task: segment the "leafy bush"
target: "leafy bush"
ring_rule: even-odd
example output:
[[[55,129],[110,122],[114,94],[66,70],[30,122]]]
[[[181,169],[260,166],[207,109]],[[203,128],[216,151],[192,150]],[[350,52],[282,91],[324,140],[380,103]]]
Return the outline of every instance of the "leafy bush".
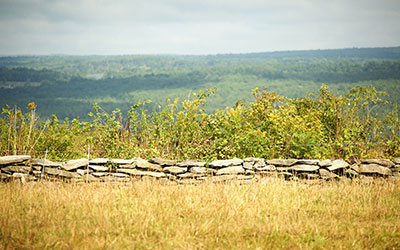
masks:
[[[178,98],[154,109],[150,112],[146,107],[151,101],[141,101],[131,106],[125,117],[119,109],[108,113],[96,103],[93,107],[93,112],[89,113],[92,122],[82,122],[77,119],[60,121],[54,114],[52,119],[42,123],[36,115],[36,104],[30,103],[25,113],[20,109],[7,107],[3,109],[3,116],[0,120],[0,154],[29,154],[42,158],[44,150],[48,149],[50,158],[60,159],[86,157],[89,144],[92,157],[160,157],[180,159],[222,159],[234,157],[293,158],[344,158],[354,155],[361,157],[392,157],[400,155],[400,121],[397,107],[390,112],[381,112],[381,107],[389,104],[381,99],[386,93],[377,91],[372,87],[356,87],[344,96],[334,96],[326,85],[322,85],[318,93],[295,99],[289,99],[263,89],[254,89],[254,102],[245,103],[238,101],[234,107],[216,111],[210,114],[206,113],[203,108],[208,97],[215,94],[215,89],[210,89],[194,94],[192,98],[179,102]]]

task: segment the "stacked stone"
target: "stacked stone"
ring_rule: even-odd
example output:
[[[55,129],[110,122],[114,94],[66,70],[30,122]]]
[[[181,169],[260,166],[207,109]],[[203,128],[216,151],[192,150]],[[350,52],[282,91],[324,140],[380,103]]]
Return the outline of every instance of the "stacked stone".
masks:
[[[400,157],[392,161],[387,159],[367,159],[359,160],[355,159],[343,160],[316,160],[294,159],[275,159],[267,160],[260,158],[253,158],[222,160],[213,161],[209,163],[190,160],[180,162],[158,158],[147,160],[139,158],[129,159],[118,159],[98,158],[89,161],[85,158],[60,162],[30,158],[30,156],[21,155],[19,156],[8,156],[0,157],[0,176],[2,181],[18,179],[22,181],[32,181],[41,179],[42,177],[46,180],[83,181],[116,182],[127,182],[137,179],[148,178],[162,180],[169,183],[192,184],[208,181],[213,182],[219,182],[234,181],[244,183],[248,183],[258,176],[278,176],[290,180],[305,179],[332,180],[343,176],[352,178],[359,177],[367,180],[378,177],[400,177]]]
[[[32,169],[30,165],[29,164],[29,160],[32,158],[28,155],[18,155],[14,156],[8,156],[0,157],[0,181],[20,180],[22,182],[35,180],[35,178],[31,175],[30,174]]]
[[[254,175],[250,172],[244,168],[244,160],[239,159],[237,158],[227,160],[220,160],[214,161],[209,164],[209,168],[213,170],[214,176],[208,178],[213,182],[219,182],[234,181],[242,183],[247,183],[252,180]]]

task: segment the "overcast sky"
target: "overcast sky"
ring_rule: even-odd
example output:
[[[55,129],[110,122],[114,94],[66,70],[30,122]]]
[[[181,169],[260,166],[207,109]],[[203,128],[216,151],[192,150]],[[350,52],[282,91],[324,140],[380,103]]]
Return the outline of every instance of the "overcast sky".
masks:
[[[29,54],[72,54],[76,55],[99,54],[205,54],[258,52],[269,51],[360,47],[383,47],[400,45],[400,0],[180,0],[0,0],[0,55]]]

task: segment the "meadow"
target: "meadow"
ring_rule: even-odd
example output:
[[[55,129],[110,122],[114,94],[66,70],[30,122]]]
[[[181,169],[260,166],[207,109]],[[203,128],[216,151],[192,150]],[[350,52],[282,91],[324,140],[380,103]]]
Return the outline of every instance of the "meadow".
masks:
[[[133,182],[127,185],[93,184],[31,183],[23,185],[16,183],[0,184],[0,249],[7,249],[128,249],[147,248],[176,249],[268,249],[272,248],[317,249],[400,249],[400,181],[379,179],[369,183],[358,181],[343,180],[332,182],[289,182],[276,178],[264,178],[248,185],[207,183],[196,185],[168,185],[148,180]]]

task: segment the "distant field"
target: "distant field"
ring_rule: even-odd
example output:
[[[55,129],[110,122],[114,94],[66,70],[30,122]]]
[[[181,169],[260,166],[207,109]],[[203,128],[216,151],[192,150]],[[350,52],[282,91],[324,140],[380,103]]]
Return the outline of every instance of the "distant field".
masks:
[[[301,97],[308,93],[317,93],[322,84],[327,84],[335,95],[343,95],[356,86],[372,86],[379,90],[390,93],[389,102],[400,104],[400,46],[390,48],[340,49],[332,50],[298,51],[200,56],[166,55],[84,56],[28,56],[0,57],[0,108],[15,105],[24,109],[28,103],[35,102],[38,106],[37,113],[45,120],[56,114],[59,119],[80,117],[81,120],[90,120],[88,113],[92,111],[93,104],[97,103],[108,112],[118,108],[125,114],[138,101],[151,100],[152,104],[147,104],[145,108],[151,111],[166,104],[167,99],[180,98],[180,102],[191,97],[193,93],[210,88],[217,88],[216,95],[209,98],[205,107],[208,113],[234,106],[239,99],[244,102],[253,101],[252,90],[266,86],[268,91],[274,92],[289,98]]]
[[[42,183],[22,185],[14,184],[0,184],[0,249],[124,249],[151,248],[174,249],[268,249],[272,248],[303,249],[400,249],[400,181],[377,180],[369,184],[343,181],[317,184],[293,182],[287,182],[277,179],[263,179],[262,181],[249,185],[207,183],[199,185],[163,185],[150,181],[136,182],[129,186],[61,184],[53,183]]]

